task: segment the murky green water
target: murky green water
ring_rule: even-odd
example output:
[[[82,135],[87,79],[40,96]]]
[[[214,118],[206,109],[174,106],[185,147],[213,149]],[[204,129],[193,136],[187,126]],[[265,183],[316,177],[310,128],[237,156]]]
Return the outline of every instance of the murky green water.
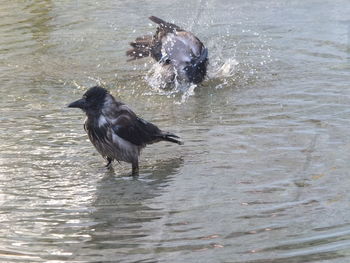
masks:
[[[350,126],[349,21],[350,5],[348,1],[231,1],[227,0],[169,1],[126,1],[116,0],[86,1],[18,1],[3,0],[0,6],[0,146],[0,262],[228,262],[272,263],[319,262],[350,262],[350,175]],[[107,171],[101,158],[93,148],[83,130],[83,113],[64,107],[70,102],[80,97],[86,88],[97,83],[104,84],[115,96],[126,102],[139,114],[163,128],[179,134],[185,142],[183,146],[161,143],[146,148],[142,155],[140,177],[131,178],[129,165],[114,165],[114,171]],[[194,31],[209,48],[211,65],[210,78],[190,96],[153,90],[145,79],[150,69],[149,60],[126,64],[125,50],[134,37],[155,30],[146,18],[154,14]]]

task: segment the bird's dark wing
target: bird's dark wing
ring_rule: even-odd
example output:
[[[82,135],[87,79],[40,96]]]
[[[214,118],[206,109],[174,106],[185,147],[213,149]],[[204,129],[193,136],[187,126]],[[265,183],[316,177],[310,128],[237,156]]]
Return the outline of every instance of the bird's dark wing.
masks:
[[[176,25],[165,21],[157,17],[153,16],[152,16],[148,18],[158,25],[157,29],[153,37],[151,52],[151,56],[157,61],[161,60],[165,54],[162,54],[163,38],[168,34],[172,33],[176,34],[176,32],[180,32],[185,31]]]
[[[146,36],[139,37],[134,40],[136,41],[130,42],[130,44],[132,48],[127,51],[126,55],[132,58],[127,61],[129,61],[146,57],[150,56],[154,47],[153,40],[153,36],[149,35],[144,35]]]
[[[175,24],[169,23],[155,16],[152,16],[148,18],[158,25],[157,29],[154,35],[147,35],[136,38],[133,42],[130,43],[131,48],[126,53],[127,56],[132,57],[128,61],[139,59],[150,56],[157,61],[161,60],[164,54],[162,54],[162,41],[165,36],[170,33],[183,32],[181,31],[185,31],[179,27]]]
[[[138,117],[120,116],[117,121],[112,127],[112,128],[116,135],[136,145],[141,146],[151,143],[155,142],[162,134],[159,128],[151,123],[144,120]]]
[[[184,31],[181,28],[176,25],[165,21],[157,17],[153,16],[149,17],[150,20],[159,25],[159,28],[166,33],[170,33],[176,31]]]

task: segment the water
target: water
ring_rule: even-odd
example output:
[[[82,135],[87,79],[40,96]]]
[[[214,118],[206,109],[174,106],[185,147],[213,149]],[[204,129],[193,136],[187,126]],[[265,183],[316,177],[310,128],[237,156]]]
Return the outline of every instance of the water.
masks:
[[[0,7],[0,113],[0,148],[0,262],[227,262],[272,263],[309,262],[350,262],[349,162],[350,158],[349,19],[350,5],[346,0],[330,1],[230,1],[226,0],[170,1],[17,1],[3,0]],[[104,162],[91,145],[83,131],[83,114],[77,110],[65,108],[67,104],[79,98],[86,88],[97,83],[103,84],[117,97],[126,102],[139,114],[164,129],[179,134],[185,142],[183,146],[161,143],[146,148],[142,154],[139,178],[130,177],[130,166],[114,164],[114,172],[103,168]],[[210,57],[209,79],[188,93],[167,93],[152,89],[145,78],[151,67],[149,59],[126,64],[125,50],[135,37],[155,30],[146,18],[151,15],[156,15],[190,29],[208,46]]]

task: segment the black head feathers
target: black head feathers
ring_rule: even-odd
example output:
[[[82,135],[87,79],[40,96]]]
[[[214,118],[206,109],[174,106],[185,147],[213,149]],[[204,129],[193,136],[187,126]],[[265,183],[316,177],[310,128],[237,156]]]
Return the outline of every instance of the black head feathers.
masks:
[[[82,99],[75,101],[68,105],[68,107],[75,108],[79,108],[86,112],[88,112],[99,111],[104,103],[106,95],[109,94],[107,90],[99,86],[94,86],[86,91]]]
[[[94,98],[104,98],[105,96],[108,92],[105,88],[103,88],[100,86],[95,86],[88,89],[83,96],[87,98],[87,99]]]

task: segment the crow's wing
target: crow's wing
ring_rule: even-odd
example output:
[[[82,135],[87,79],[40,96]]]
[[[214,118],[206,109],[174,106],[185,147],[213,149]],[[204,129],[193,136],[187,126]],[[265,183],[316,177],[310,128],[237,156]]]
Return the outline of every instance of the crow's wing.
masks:
[[[155,142],[159,139],[162,134],[161,130],[157,126],[138,117],[133,117],[125,115],[119,117],[117,121],[113,124],[112,128],[115,134],[127,141],[138,146],[143,146],[147,144]]]
[[[157,61],[160,61],[163,57],[163,56],[167,54],[162,54],[162,52],[163,38],[167,36],[169,34],[176,34],[176,32],[181,32],[184,30],[182,29],[176,25],[165,21],[157,17],[153,16],[152,16],[148,18],[158,25],[157,29],[154,35],[153,36],[151,52],[151,56]]]
[[[159,25],[159,28],[166,33],[168,33],[176,31],[182,31],[182,29],[176,25],[165,21],[157,17],[153,16],[149,17],[150,20]]]
[[[203,45],[192,33],[183,31],[176,34],[169,34],[163,38],[162,43],[162,50],[165,54],[168,59],[173,62],[173,64],[177,65],[183,62],[189,62],[197,57],[199,57],[203,48]]]

